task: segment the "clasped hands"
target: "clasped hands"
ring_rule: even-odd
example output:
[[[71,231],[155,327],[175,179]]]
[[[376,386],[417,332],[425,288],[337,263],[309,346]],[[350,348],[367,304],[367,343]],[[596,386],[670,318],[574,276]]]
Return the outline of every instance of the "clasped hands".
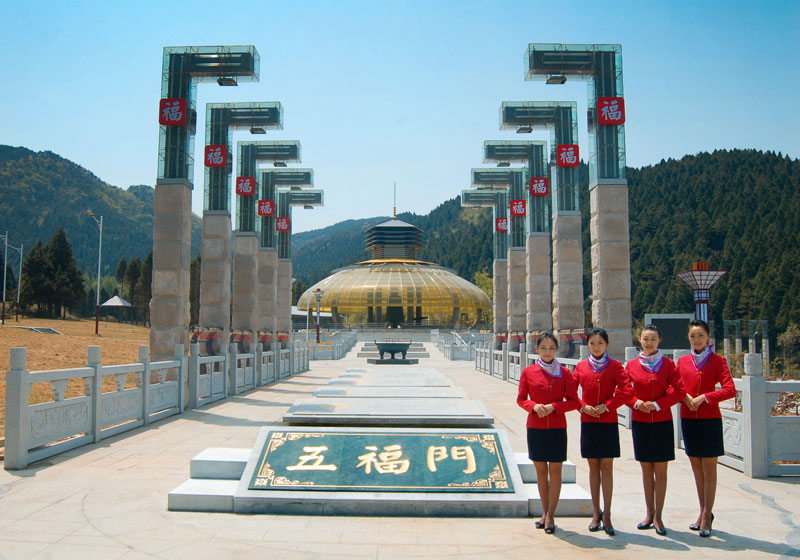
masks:
[[[642,401],[640,400],[636,402],[635,407],[638,410],[645,413],[649,413],[653,412],[657,410],[656,404],[651,401]]]
[[[701,395],[694,397],[688,395],[683,399],[683,403],[692,411],[696,411],[703,403],[707,402],[705,395],[701,393]]]
[[[581,410],[583,413],[587,414],[592,417],[596,418],[600,418],[601,414],[608,412],[608,409],[605,404],[600,404],[596,406],[584,405]]]
[[[535,404],[532,410],[536,413],[538,417],[542,418],[554,412],[555,408],[552,404]]]

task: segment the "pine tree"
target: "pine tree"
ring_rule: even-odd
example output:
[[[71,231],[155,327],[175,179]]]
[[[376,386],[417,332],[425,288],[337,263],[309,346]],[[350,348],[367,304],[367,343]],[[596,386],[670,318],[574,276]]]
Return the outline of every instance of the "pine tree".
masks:
[[[79,303],[86,295],[83,283],[83,274],[78,268],[73,258],[71,246],[63,229],[59,228],[46,247],[53,270],[54,276],[51,313],[66,317],[66,311]]]
[[[134,305],[136,316],[140,318],[146,326],[149,322],[149,303],[151,298],[152,280],[152,251],[150,251],[142,264],[139,277],[135,286],[132,304]]]
[[[125,275],[125,284],[127,287],[127,297],[132,300],[133,298],[135,285],[139,278],[141,271],[141,261],[137,258],[135,258],[127,264]]]

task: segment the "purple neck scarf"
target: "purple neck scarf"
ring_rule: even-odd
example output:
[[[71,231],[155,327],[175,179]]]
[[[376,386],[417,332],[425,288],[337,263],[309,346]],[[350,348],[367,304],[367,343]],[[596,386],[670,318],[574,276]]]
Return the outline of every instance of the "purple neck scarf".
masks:
[[[598,359],[594,355],[590,353],[588,359],[589,364],[592,370],[596,373],[600,373],[608,366],[609,362],[609,358],[606,352],[602,357]]]
[[[698,353],[693,349],[691,350],[691,354],[694,365],[697,370],[701,370],[705,366],[709,360],[712,354],[712,350],[709,344],[702,352]]]
[[[558,378],[562,377],[561,366],[557,359],[555,359],[549,364],[545,363],[540,357],[537,361],[537,365],[552,377]]]
[[[640,363],[644,369],[651,373],[656,373],[660,370],[663,363],[664,357],[659,349],[656,353],[650,356],[646,356],[643,352],[639,354],[639,359]]]

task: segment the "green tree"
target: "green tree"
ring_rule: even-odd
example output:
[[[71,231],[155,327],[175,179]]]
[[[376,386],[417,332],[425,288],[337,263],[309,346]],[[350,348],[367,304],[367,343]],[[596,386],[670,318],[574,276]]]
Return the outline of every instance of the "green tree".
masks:
[[[479,271],[474,274],[474,284],[486,293],[493,302],[493,280],[489,272],[488,268],[482,269],[484,270]],[[491,325],[493,322],[493,312],[491,307],[485,319],[486,323]]]
[[[146,326],[149,321],[149,303],[151,298],[152,280],[152,264],[153,256],[151,250],[142,264],[140,274],[135,286],[132,304],[134,305],[136,316],[140,318]]]
[[[298,278],[294,283],[292,287],[292,305],[297,305],[299,298],[308,288],[301,278]]]
[[[135,285],[139,278],[141,271],[141,261],[137,258],[135,258],[127,264],[125,275],[125,284],[127,287],[127,297],[132,300],[134,292]]]
[[[116,269],[115,278],[120,289],[124,284],[125,279],[127,270],[127,262],[125,258],[126,257],[122,257]],[[122,296],[121,292],[119,296]]]
[[[83,274],[78,268],[73,258],[71,245],[63,228],[59,228],[46,247],[53,270],[54,277],[52,297],[51,301],[53,306],[51,313],[65,317],[68,309],[78,305],[86,295],[83,280]]]
[[[781,348],[784,370],[787,375],[792,376],[796,364],[798,360],[798,354],[800,354],[800,327],[794,323],[790,323],[787,328],[777,339],[777,345]]]

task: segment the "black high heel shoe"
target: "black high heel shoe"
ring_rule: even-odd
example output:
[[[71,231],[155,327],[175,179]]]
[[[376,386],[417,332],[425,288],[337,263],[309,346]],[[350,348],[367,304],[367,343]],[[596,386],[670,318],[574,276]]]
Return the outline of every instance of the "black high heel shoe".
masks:
[[[706,538],[711,536],[712,532],[712,526],[714,518],[713,513],[712,513],[711,517],[711,521],[709,524],[709,529],[707,530],[699,530],[699,536],[702,537]]]
[[[637,524],[637,529],[640,530],[645,530],[649,529],[653,527],[653,522],[652,520],[648,523],[641,523]]]
[[[601,512],[598,523],[594,525],[590,524],[587,529],[591,532],[596,532],[600,531],[603,527],[602,519],[603,515],[604,512]]]
[[[665,536],[667,533],[667,529],[664,527],[660,528],[660,529],[656,526],[654,525],[655,533],[661,536]]]
[[[553,526],[545,527],[544,531],[545,531],[546,534],[554,534],[556,529],[556,527],[554,524]]]
[[[545,527],[545,523],[539,520],[536,520],[534,523],[536,529],[544,529]]]
[[[693,531],[700,531],[700,524],[696,523],[693,523],[689,525],[689,529]],[[713,524],[714,516],[712,512],[711,519],[711,521]]]

